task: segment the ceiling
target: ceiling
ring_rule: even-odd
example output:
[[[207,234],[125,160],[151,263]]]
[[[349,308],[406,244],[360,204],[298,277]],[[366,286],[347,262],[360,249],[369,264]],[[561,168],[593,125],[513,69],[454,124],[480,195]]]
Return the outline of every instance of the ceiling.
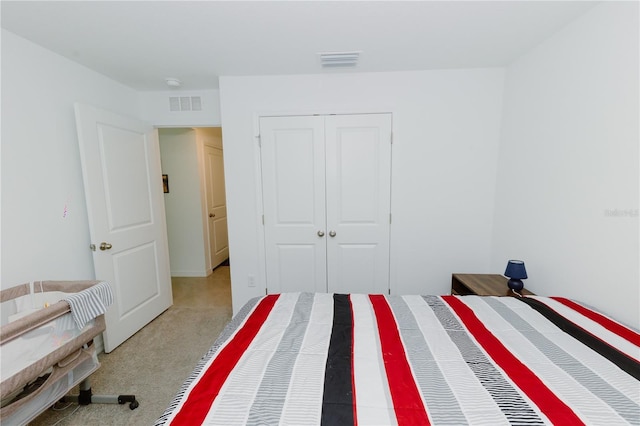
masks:
[[[0,3],[1,23],[3,28],[137,90],[167,90],[165,77],[179,78],[184,90],[217,89],[219,75],[263,75],[338,72],[368,72],[487,67],[504,67],[598,3],[589,1],[257,1],[4,1]],[[321,69],[318,52],[361,51],[359,65],[352,69],[330,70]]]

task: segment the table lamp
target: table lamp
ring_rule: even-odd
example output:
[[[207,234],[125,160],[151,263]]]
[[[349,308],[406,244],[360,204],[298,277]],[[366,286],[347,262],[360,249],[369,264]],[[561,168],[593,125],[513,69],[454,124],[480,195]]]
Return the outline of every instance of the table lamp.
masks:
[[[522,290],[524,286],[522,279],[528,279],[527,275],[524,262],[520,260],[509,260],[504,274],[505,276],[510,278],[508,281],[508,287],[514,291],[518,292]]]

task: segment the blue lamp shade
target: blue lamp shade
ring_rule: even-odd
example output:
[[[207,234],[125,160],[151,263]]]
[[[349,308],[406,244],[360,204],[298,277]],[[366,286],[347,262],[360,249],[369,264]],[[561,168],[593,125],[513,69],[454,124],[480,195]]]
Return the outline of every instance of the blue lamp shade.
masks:
[[[524,262],[520,260],[509,260],[509,261],[504,274],[505,276],[510,278],[508,282],[509,288],[515,291],[521,291],[524,286],[522,279],[528,279],[527,275]]]

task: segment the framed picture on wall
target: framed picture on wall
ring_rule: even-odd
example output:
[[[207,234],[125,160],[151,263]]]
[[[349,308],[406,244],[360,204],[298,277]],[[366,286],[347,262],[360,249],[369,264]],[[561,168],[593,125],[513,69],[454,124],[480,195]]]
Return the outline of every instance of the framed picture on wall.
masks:
[[[169,193],[169,187],[168,176],[167,174],[163,174],[162,176],[163,186],[163,192],[165,193]]]

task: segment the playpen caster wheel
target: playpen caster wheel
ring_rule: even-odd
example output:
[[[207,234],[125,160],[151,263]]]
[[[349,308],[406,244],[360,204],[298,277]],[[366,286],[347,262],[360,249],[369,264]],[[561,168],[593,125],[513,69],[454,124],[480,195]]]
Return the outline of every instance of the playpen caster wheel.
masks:
[[[118,396],[118,403],[121,404],[129,403],[129,408],[132,410],[136,409],[139,406],[139,402],[136,400],[134,395],[122,395]]]

